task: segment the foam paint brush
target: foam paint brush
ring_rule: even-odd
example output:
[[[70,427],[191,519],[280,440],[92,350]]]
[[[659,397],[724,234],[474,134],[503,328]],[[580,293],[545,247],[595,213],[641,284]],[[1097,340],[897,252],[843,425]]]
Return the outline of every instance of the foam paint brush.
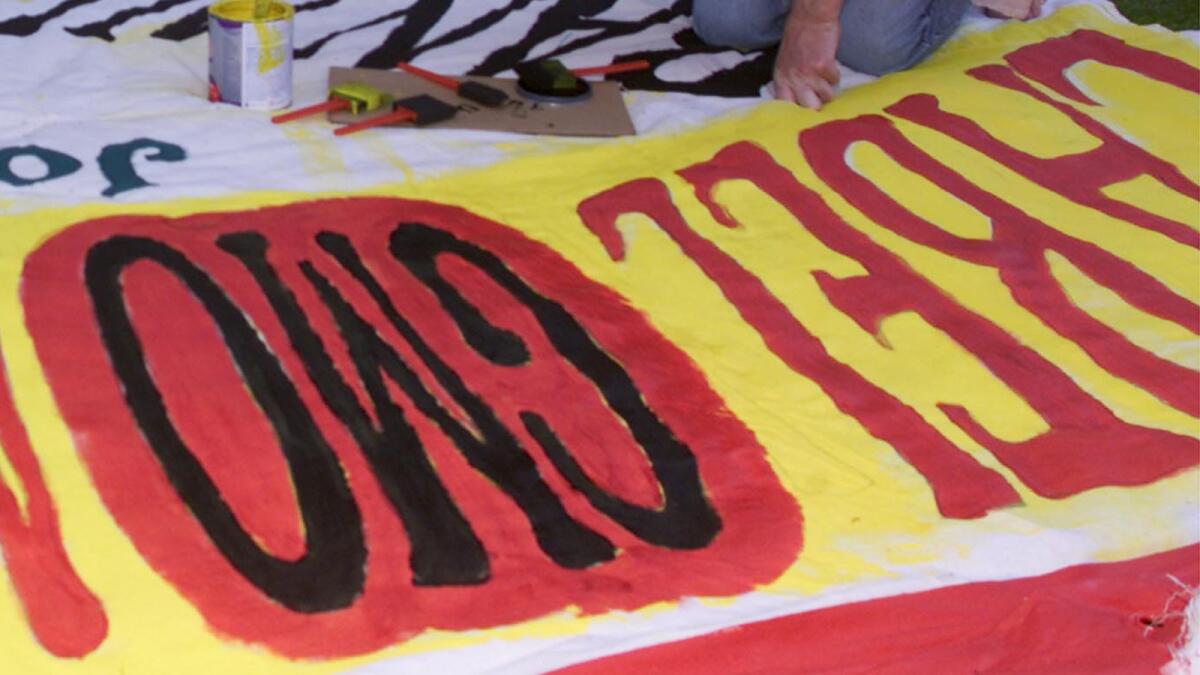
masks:
[[[522,95],[533,100],[551,103],[570,103],[583,101],[591,97],[591,88],[589,84],[575,75],[558,59],[544,59],[518,64],[514,69],[518,76],[517,90]]]
[[[571,69],[571,73],[578,77],[583,77],[597,75],[604,75],[644,70],[651,67],[650,61],[644,60],[634,60],[636,61],[623,62],[600,66]]]
[[[534,100],[552,103],[571,103],[585,100],[591,96],[591,85],[583,77],[593,75],[602,75],[646,69],[651,65],[648,61],[642,60],[591,67],[572,69],[568,69],[559,59],[544,59],[522,63],[515,67],[518,78],[518,91],[523,95]]]
[[[278,124],[284,123],[312,115],[347,110],[356,115],[371,111],[390,104],[392,100],[391,96],[371,86],[359,83],[346,83],[333,87],[330,91],[330,96],[327,101],[302,108],[273,117],[272,122]]]
[[[392,112],[379,115],[363,121],[338,128],[333,133],[338,137],[385,125],[409,122],[416,126],[425,126],[450,119],[457,113],[457,108],[428,95],[420,95],[394,101]]]
[[[403,71],[453,91],[463,98],[488,107],[499,107],[509,100],[508,95],[499,89],[482,83],[469,80],[460,80],[420,68],[404,62],[398,62],[395,67]]]

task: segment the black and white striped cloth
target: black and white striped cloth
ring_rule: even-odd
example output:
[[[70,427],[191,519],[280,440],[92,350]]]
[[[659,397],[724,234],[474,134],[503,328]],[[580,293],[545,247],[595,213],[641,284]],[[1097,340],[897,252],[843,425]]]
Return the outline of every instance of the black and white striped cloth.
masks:
[[[669,91],[724,97],[757,96],[769,77],[774,54],[769,50],[742,54],[702,44],[690,29],[690,0],[426,0],[371,2],[362,0],[309,0],[295,4],[295,59],[386,69],[402,59],[456,73],[501,76],[520,62],[534,58],[561,58],[570,65],[593,65],[644,58],[655,66],[649,70],[611,76],[633,90]],[[14,38],[37,39],[54,34],[115,43],[133,36],[180,42],[205,39],[209,0],[34,0],[0,3],[0,42]]]

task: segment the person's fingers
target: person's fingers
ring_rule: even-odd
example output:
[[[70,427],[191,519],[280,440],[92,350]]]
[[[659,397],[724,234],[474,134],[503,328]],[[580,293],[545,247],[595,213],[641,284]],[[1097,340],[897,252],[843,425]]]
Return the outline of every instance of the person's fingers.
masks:
[[[781,77],[777,77],[774,81],[776,99],[793,103],[799,103],[799,100],[794,89],[790,83]]]
[[[832,61],[819,71],[819,75],[830,85],[835,86],[839,84],[841,75],[840,69],[836,61]]]
[[[780,100],[789,101],[811,109],[817,110],[835,97],[835,88],[830,82],[811,74],[806,75],[800,74],[789,77],[780,74],[775,81],[775,97]]]
[[[818,110],[826,103],[832,100],[836,94],[836,85],[840,80],[840,70],[835,60],[824,59],[819,63],[813,65],[806,69],[783,67],[776,67],[773,74],[774,95],[776,99],[789,101],[811,109]]]
[[[841,76],[840,68],[837,62],[834,58],[827,58],[815,63],[808,69],[797,74],[810,82],[821,80],[831,85],[835,86],[840,82]]]
[[[835,94],[833,86],[827,81],[818,78],[814,78],[810,81],[811,89],[823,103],[827,103],[833,100]]]
[[[983,9],[985,15],[992,18],[1008,18],[1022,20],[1028,20],[1041,16],[1044,0],[974,0],[975,4]]]
[[[810,109],[819,110],[825,102],[832,100],[834,91],[831,85],[818,77],[800,74],[789,78],[785,76],[775,81],[776,98],[789,101]]]
[[[802,106],[814,110],[820,110],[822,106],[822,99],[810,88],[804,87],[798,92],[799,96],[798,103]]]
[[[808,108],[819,109],[823,102],[832,98],[834,84],[841,78],[835,59],[839,29],[836,19],[815,21],[802,17],[787,22],[774,65],[774,80],[777,98],[791,101]]]

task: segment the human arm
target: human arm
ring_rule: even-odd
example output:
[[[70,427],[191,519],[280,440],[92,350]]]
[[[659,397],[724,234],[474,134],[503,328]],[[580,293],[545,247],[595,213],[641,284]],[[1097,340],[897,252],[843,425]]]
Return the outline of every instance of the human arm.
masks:
[[[833,99],[840,76],[836,56],[842,31],[839,21],[843,0],[791,0],[776,59],[773,76],[776,97],[816,110]],[[1040,16],[1043,0],[970,0],[976,5],[995,15],[1016,19],[1030,19]],[[873,26],[872,30],[887,32],[891,26]],[[861,34],[864,26],[850,26]],[[874,0],[881,4],[891,0]],[[887,43],[888,37],[882,36],[883,41]]]
[[[776,59],[773,73],[776,98],[793,102],[808,108],[817,109],[834,98],[834,90],[840,79],[840,72],[835,58],[840,34],[839,16],[843,0],[792,0]]]

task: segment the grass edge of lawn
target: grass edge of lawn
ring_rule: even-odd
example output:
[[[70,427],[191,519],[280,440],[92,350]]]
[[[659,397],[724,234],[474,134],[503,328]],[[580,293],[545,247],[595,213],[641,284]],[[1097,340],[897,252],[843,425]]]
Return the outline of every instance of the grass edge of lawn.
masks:
[[[1114,0],[1114,3],[1122,14],[1131,21],[1138,24],[1158,24],[1173,30],[1193,30],[1200,29],[1200,0]]]

